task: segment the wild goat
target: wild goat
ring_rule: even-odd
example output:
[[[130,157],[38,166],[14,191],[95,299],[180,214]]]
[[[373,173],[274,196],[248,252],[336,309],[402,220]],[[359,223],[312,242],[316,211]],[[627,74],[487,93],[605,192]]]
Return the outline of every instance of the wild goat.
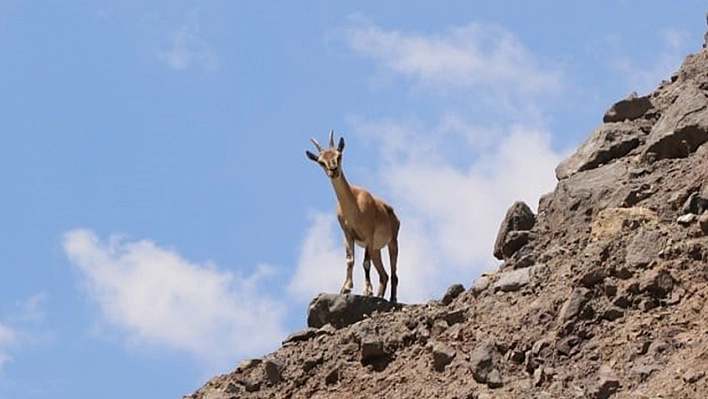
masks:
[[[345,238],[346,260],[346,277],[340,293],[349,294],[353,287],[352,275],[354,263],[355,243],[365,249],[363,265],[365,273],[364,295],[372,295],[373,291],[370,279],[370,267],[372,261],[379,275],[378,297],[384,296],[389,278],[383,265],[381,254],[382,248],[388,246],[390,261],[391,283],[390,302],[396,302],[398,279],[396,272],[398,252],[398,237],[400,222],[392,207],[363,188],[351,185],[347,182],[342,169],[342,155],[344,147],[344,138],[340,137],[338,147],[334,148],[334,131],[330,131],[329,148],[324,149],[315,138],[310,139],[320,154],[306,151],[307,157],[321,166],[332,183],[337,199],[337,217]]]

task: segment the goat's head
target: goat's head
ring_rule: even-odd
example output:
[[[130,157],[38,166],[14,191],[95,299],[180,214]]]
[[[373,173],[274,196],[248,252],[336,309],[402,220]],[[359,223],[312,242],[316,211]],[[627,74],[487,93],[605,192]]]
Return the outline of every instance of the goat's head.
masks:
[[[315,138],[310,139],[318,151],[318,155],[306,150],[306,156],[311,160],[319,164],[330,179],[338,178],[341,174],[342,155],[344,147],[344,141],[343,137],[340,137],[337,148],[334,147],[334,131],[331,129],[329,137],[329,148],[324,149]]]

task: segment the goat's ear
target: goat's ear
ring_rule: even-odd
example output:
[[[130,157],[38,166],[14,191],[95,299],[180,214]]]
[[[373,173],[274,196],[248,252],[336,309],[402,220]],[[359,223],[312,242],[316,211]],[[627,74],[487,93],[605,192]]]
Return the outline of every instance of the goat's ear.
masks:
[[[338,151],[341,152],[343,151],[345,145],[344,138],[342,137],[340,137],[338,145]]]
[[[318,157],[316,155],[309,151],[306,151],[306,156],[311,160],[315,162],[318,162]]]

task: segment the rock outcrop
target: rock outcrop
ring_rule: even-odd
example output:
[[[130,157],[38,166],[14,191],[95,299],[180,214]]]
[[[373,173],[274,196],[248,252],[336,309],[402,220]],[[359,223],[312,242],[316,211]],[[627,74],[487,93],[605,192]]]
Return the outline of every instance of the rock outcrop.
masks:
[[[288,337],[280,349],[259,359],[243,362],[236,371],[213,379],[188,399],[279,398],[592,398],[708,398],[708,213],[702,201],[708,194],[708,49],[687,57],[677,74],[646,97],[632,96],[613,105],[587,141],[555,170],[559,180],[555,190],[540,199],[537,216],[523,203],[514,204],[501,226],[493,254],[504,261],[499,270],[479,277],[466,292],[461,284],[452,286],[441,300],[425,304],[390,306],[386,301],[352,296],[322,295],[310,304],[309,328]]]

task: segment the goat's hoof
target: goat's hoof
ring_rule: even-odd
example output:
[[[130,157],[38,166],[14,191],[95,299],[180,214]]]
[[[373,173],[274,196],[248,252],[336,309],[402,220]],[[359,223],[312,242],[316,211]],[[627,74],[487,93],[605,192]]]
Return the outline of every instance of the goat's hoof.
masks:
[[[351,289],[349,288],[342,288],[340,291],[340,295],[346,295],[351,293]]]

